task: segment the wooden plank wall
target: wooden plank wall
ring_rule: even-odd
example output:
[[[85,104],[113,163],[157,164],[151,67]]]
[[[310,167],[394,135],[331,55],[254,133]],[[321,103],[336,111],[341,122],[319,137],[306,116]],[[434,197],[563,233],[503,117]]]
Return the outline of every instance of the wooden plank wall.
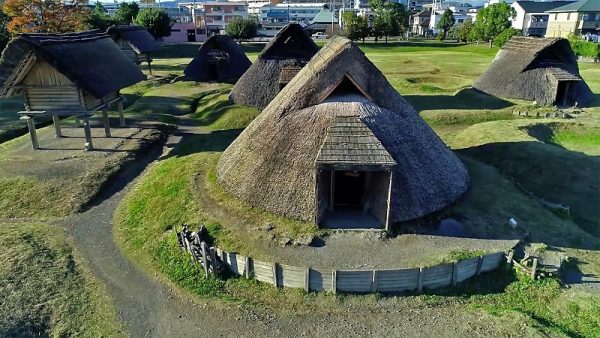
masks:
[[[247,275],[259,281],[280,287],[285,287],[305,289],[312,291],[324,291],[358,293],[378,292],[387,293],[395,293],[411,291],[420,291],[419,281],[422,288],[429,289],[444,287],[464,281],[482,272],[494,270],[500,266],[505,256],[503,252],[494,253],[454,263],[421,268],[378,270],[340,270],[336,271],[298,267],[254,260],[238,254],[217,250],[218,255],[234,274],[242,276],[246,275],[246,265],[249,264],[251,270]]]

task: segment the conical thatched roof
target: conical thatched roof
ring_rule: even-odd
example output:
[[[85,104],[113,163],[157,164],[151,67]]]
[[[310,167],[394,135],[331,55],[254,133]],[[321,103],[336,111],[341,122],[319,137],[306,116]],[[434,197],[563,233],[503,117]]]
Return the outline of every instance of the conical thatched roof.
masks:
[[[230,37],[226,35],[215,35],[206,40],[199,49],[197,54],[184,71],[185,75],[197,81],[204,82],[213,81],[234,83],[251,66],[251,62],[247,57],[241,47]]]
[[[238,81],[232,90],[229,99],[240,104],[264,108],[295,75],[318,51],[318,47],[299,24],[289,24],[282,29],[264,48],[256,61]]]
[[[584,104],[592,99],[593,94],[580,75],[576,57],[566,39],[556,38],[513,37],[498,53],[488,70],[474,83],[473,87],[488,94],[500,97],[535,101],[539,104],[545,105],[564,104]],[[559,82],[569,82],[566,92],[566,99],[556,97],[563,95],[559,90]]]
[[[134,84],[146,78],[136,65],[123,54],[121,50],[107,34],[99,31],[86,31],[88,32],[61,34],[23,34],[16,37],[7,45],[0,59],[0,95],[4,95],[8,89],[5,82],[11,75],[14,69],[19,66],[27,54],[33,51],[34,55],[50,64],[80,87],[97,98],[100,98],[110,93]]]
[[[126,40],[134,51],[138,54],[152,52],[158,50],[160,47],[154,38],[145,27],[141,26],[117,25],[113,25],[107,29],[107,33],[116,41],[120,38]]]
[[[321,203],[316,193],[317,171],[323,165],[351,170],[393,170],[393,185],[391,193],[390,222],[396,222],[417,218],[448,206],[467,190],[469,178],[465,167],[415,111],[394,89],[379,70],[366,58],[362,51],[347,39],[334,38],[311,59],[311,60],[224,152],[218,163],[218,180],[227,189],[253,206],[296,219],[314,221]]]

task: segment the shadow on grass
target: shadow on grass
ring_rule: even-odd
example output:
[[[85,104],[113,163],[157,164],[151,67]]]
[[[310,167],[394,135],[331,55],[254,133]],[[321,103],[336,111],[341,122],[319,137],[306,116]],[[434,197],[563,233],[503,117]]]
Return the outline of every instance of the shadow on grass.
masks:
[[[185,135],[185,131],[182,135],[183,137],[178,145],[166,158],[174,156],[183,156],[203,152],[222,152],[233,142],[242,131],[242,129],[235,129],[233,130],[214,131],[210,133],[206,134]],[[176,131],[174,135],[178,135]]]
[[[514,104],[508,101],[482,93],[472,88],[465,88],[453,95],[404,95],[404,98],[415,107],[416,111],[429,110],[462,109],[501,109],[513,106]]]

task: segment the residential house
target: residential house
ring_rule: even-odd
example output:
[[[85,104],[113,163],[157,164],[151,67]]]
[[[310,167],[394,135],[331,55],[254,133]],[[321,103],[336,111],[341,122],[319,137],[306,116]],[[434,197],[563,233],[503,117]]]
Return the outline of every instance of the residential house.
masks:
[[[563,6],[548,10],[549,18],[546,34],[547,37],[567,37],[571,32],[577,35],[590,34],[600,34],[600,0],[581,0]]]
[[[422,11],[415,14],[410,17],[410,25],[412,34],[422,36],[426,36],[430,34],[429,25],[431,17],[431,11],[427,10]]]
[[[298,23],[307,27],[311,22],[323,9],[326,3],[316,3],[283,3],[271,5],[265,5],[261,7],[260,16],[261,28],[258,35],[270,37],[273,37],[285,26],[289,23]]]
[[[573,1],[550,1],[546,2],[532,1],[516,1],[510,6],[516,10],[516,16],[512,21],[512,27],[521,31],[524,36],[534,36],[541,37],[545,36],[550,15],[545,12],[575,2]]]
[[[198,32],[203,35],[209,36],[211,35],[224,33],[227,24],[236,17],[248,18],[248,5],[246,2],[236,1],[205,1],[207,2],[187,3],[181,3],[178,5],[190,9]]]

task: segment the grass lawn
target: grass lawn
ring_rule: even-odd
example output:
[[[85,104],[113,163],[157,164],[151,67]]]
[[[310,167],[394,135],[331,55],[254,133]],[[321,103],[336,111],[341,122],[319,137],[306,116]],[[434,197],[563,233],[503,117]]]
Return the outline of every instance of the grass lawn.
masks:
[[[113,337],[124,336],[114,309],[105,290],[94,278],[73,249],[62,229],[47,225],[37,224],[8,223],[0,225],[0,245],[2,249],[0,256],[0,337],[27,337],[31,336],[62,337],[97,337],[108,336]]]

